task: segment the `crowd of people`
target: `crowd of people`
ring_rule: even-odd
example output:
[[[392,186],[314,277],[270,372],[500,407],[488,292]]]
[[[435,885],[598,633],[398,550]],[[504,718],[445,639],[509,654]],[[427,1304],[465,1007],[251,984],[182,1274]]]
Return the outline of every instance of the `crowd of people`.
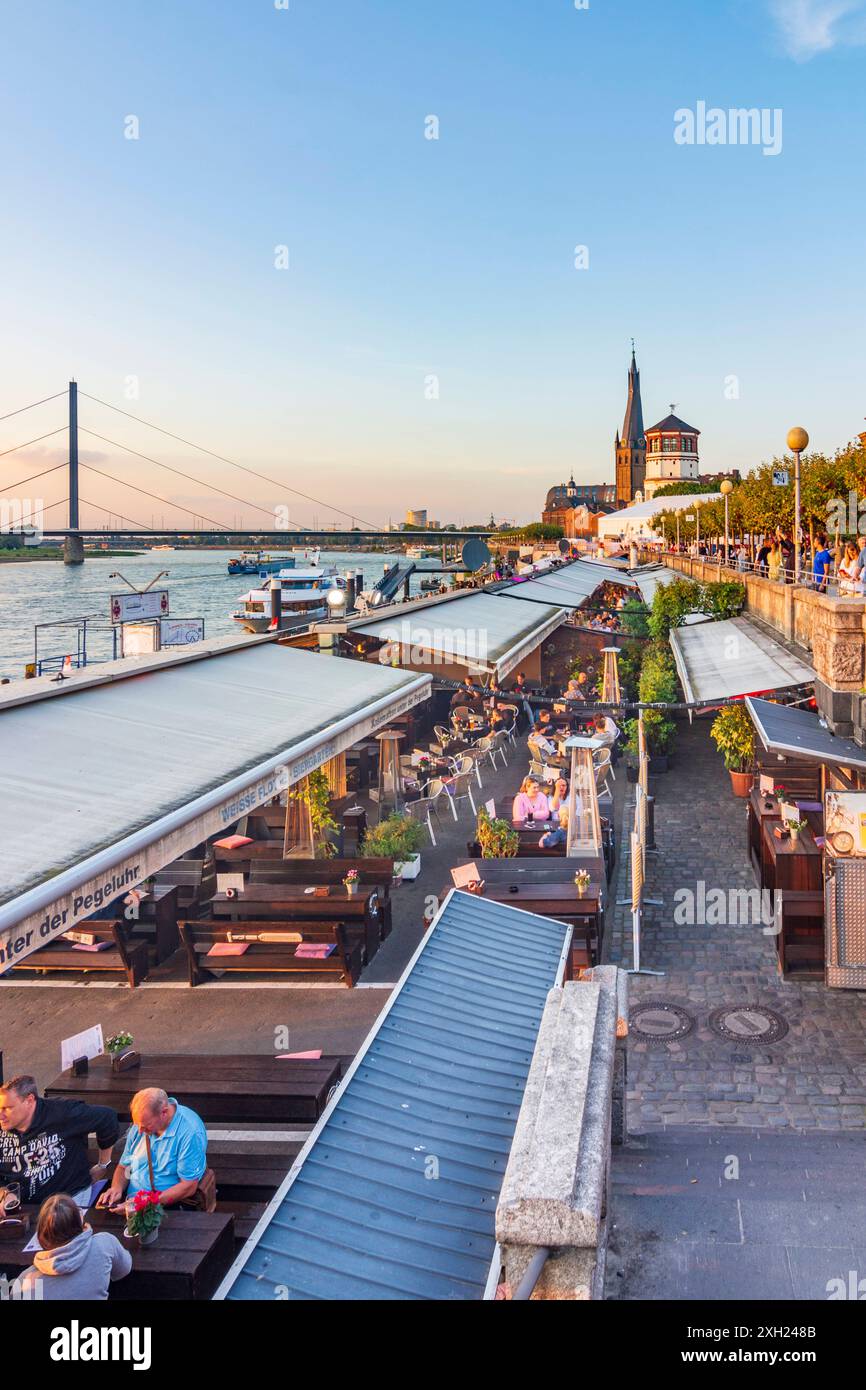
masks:
[[[129,1274],[132,1262],[128,1249],[109,1230],[94,1231],[85,1216],[93,1205],[130,1217],[138,1192],[158,1192],[161,1207],[199,1207],[200,1188],[207,1170],[207,1131],[199,1116],[157,1087],[137,1091],[130,1103],[131,1121],[120,1158],[108,1181],[113,1151],[120,1133],[116,1111],[76,1100],[40,1097],[35,1078],[21,1074],[0,1085],[0,1219],[12,1219],[22,1204],[39,1206],[33,1263],[17,1280],[22,1296],[29,1296],[39,1279],[39,1299],[99,1301],[107,1299],[110,1283]],[[97,1163],[92,1165],[88,1145],[90,1134],[96,1135]]]

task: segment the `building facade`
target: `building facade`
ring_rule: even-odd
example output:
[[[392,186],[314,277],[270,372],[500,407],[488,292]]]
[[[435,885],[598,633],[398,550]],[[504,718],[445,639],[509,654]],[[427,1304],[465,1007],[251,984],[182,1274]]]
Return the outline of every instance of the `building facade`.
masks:
[[[645,498],[650,499],[660,487],[673,482],[697,482],[700,478],[698,443],[700,431],[670,412],[668,416],[646,431],[646,466],[644,492]]]
[[[622,433],[617,432],[615,440],[616,496],[618,506],[626,506],[634,500],[637,494],[643,495],[647,449],[644,429],[639,373],[633,347],[631,364],[629,369],[627,402]]]

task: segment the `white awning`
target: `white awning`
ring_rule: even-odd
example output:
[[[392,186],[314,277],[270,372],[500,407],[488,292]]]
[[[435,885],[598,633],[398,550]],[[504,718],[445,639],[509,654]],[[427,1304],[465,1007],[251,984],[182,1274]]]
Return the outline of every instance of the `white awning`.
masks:
[[[392,617],[352,625],[352,630],[364,635],[399,644],[403,648],[402,661],[410,660],[405,649],[417,648],[419,662],[424,662],[426,653],[476,671],[493,673],[500,681],[545,639],[567,616],[564,607],[523,603],[503,593],[496,594],[471,591],[440,602],[406,606]]]
[[[670,641],[686,699],[690,702],[707,702],[799,686],[815,681],[815,671],[747,619],[740,617],[729,620],[703,623],[671,630]]]
[[[0,967],[36,948],[260,804],[428,696],[431,677],[264,643],[140,670],[118,662],[114,681],[64,690],[49,698],[20,703],[0,713],[0,797],[15,814],[5,816],[0,852]]]
[[[632,578],[637,585],[647,606],[651,607],[657,589],[685,576],[666,566],[659,566],[648,569],[644,572],[634,572]]]
[[[501,592],[516,599],[531,600],[538,602],[555,603],[572,610],[580,606],[606,581],[628,587],[635,587],[635,580],[615,567],[589,562],[576,561],[541,577],[515,583]]]
[[[802,758],[828,765],[866,769],[866,750],[849,738],[837,736],[819,722],[817,714],[800,708],[785,706],[763,699],[747,698],[746,704],[764,749],[771,753]]]

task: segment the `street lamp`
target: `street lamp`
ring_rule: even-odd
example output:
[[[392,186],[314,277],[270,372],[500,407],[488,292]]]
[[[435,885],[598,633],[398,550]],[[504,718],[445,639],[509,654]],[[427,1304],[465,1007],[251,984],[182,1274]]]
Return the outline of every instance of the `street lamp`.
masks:
[[[794,427],[787,434],[787,446],[794,453],[795,467],[794,514],[795,527],[794,536],[794,581],[795,585],[799,582],[800,572],[800,527],[801,505],[801,483],[800,460],[802,451],[808,447],[809,441],[809,434],[801,427]]]
[[[725,509],[725,536],[724,549],[725,561],[726,567],[729,563],[729,498],[730,494],[733,490],[733,483],[728,479],[724,479],[720,486],[720,491],[724,497]]]

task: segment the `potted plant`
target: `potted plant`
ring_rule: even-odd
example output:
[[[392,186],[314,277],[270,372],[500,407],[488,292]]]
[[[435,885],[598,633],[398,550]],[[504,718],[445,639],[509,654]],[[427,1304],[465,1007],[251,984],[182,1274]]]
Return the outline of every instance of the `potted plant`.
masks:
[[[584,868],[575,872],[574,881],[579,897],[583,898],[591,880],[589,871]]]
[[[804,819],[796,819],[786,821],[786,826],[790,833],[792,844],[798,844],[801,831],[807,828],[808,822]]]
[[[157,1191],[142,1190],[136,1193],[128,1207],[127,1221],[124,1234],[132,1238],[137,1238],[141,1247],[152,1245],[158,1238],[159,1227],[165,1215],[165,1211],[161,1203],[161,1194]]]
[[[519,834],[507,821],[497,818],[492,818],[484,807],[478,810],[477,823],[477,839],[481,849],[481,857],[485,859],[516,857],[519,844]]]
[[[359,873],[357,869],[349,869],[343,879],[343,882],[349,896],[356,896],[359,884]]]
[[[723,757],[726,767],[730,774],[734,795],[743,798],[748,796],[751,788],[755,748],[755,733],[753,723],[743,703],[737,702],[721,709],[714,720],[709,733]]]
[[[417,878],[421,867],[420,849],[424,838],[424,828],[409,815],[392,814],[366,833],[361,849],[362,857],[381,857],[394,859],[394,877],[409,880]]]
[[[112,1072],[118,1072],[129,1069],[131,1065],[141,1060],[133,1048],[134,1038],[128,1030],[120,1030],[106,1040],[105,1046],[110,1058]]]
[[[289,792],[289,796],[294,800],[305,803],[309,812],[314,857],[318,859],[333,857],[336,852],[334,846],[328,838],[329,833],[338,831],[339,827],[332,814],[330,804],[332,792],[326,775],[320,768],[309,774],[300,785]]]

